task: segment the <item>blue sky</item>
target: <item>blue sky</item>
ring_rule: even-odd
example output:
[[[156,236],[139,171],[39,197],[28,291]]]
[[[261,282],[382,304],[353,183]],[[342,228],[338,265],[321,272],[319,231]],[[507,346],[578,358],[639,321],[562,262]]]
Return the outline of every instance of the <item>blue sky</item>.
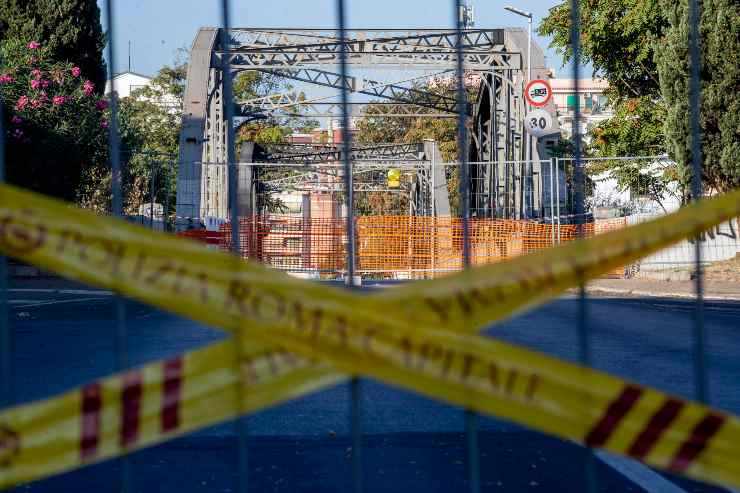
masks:
[[[198,28],[202,26],[215,26],[220,24],[220,0],[114,0],[114,15],[116,72],[127,70],[128,61],[128,41],[132,43],[132,71],[151,75],[164,65],[172,63],[177,49],[190,46]],[[392,28],[444,28],[453,26],[451,0],[346,0],[349,28],[387,27]],[[232,25],[240,27],[308,27],[323,28],[336,26],[335,0],[232,0]],[[471,0],[475,9],[476,27],[489,28],[512,26],[526,27],[526,19],[503,10],[504,5],[510,4],[533,13],[535,26],[559,0]],[[549,66],[556,68],[559,75],[566,75],[561,59],[554,50],[548,49],[549,39],[536,37],[537,42],[546,50]],[[99,0],[102,9],[105,3]],[[582,73],[587,78],[591,73]]]

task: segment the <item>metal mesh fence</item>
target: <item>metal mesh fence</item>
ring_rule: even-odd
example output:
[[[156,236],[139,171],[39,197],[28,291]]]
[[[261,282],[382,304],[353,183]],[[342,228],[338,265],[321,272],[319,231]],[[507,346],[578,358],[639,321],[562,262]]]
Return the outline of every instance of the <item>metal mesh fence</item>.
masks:
[[[515,160],[528,157],[520,128],[507,135],[505,156],[497,162],[471,162],[461,145],[458,162],[448,164],[436,162],[410,164],[354,162],[350,152],[348,85],[341,84],[344,153],[333,165],[260,168],[266,189],[251,188],[254,182],[244,171],[258,166],[236,164],[234,140],[234,107],[227,103],[218,123],[228,129],[221,142],[209,141],[209,153],[225,159],[220,165],[180,160],[180,176],[200,176],[202,181],[188,180],[174,196],[175,164],[171,157],[147,156],[121,158],[114,91],[111,96],[112,120],[109,135],[112,211],[156,230],[191,229],[181,233],[278,268],[319,277],[329,274],[406,278],[427,278],[544,249],[562,242],[639,222],[677,208],[688,192],[668,178],[672,163],[661,157],[595,160],[581,158],[580,135],[574,132],[575,158],[545,160]],[[695,324],[692,338],[697,400],[707,401],[701,263],[737,254],[740,225],[735,220],[693,242],[686,242],[642,261],[639,271],[677,264],[693,270],[696,286]],[[451,1],[458,91],[452,103],[459,117],[458,142],[469,141],[463,70],[481,54],[462,56],[466,12],[460,0]],[[8,319],[6,258],[0,258],[0,385],[3,405],[13,404],[13,335]],[[698,61],[698,0],[690,0],[692,81],[691,122],[694,168],[691,197],[701,197]],[[352,483],[355,493],[363,490],[362,388],[356,379],[351,386]],[[136,184],[138,196],[125,211],[122,199],[121,166],[135,159],[146,163],[149,170],[143,181]],[[128,316],[123,298],[115,303],[115,368],[128,368]],[[471,413],[466,426],[468,488],[472,493],[480,490],[478,429]],[[106,0],[108,78],[114,90],[116,8],[125,8],[125,3]],[[581,363],[591,365],[589,324],[586,293],[582,289],[579,304],[578,343]],[[331,31],[340,44],[340,75],[346,78],[351,54],[346,49],[345,0],[336,0],[337,28]],[[238,430],[240,441],[235,465],[238,492],[249,491],[246,449],[248,430],[241,421]],[[231,102],[231,58],[225,57],[216,61],[222,81],[218,95]],[[592,455],[587,454],[582,466],[588,492],[598,491],[598,478]],[[571,1],[573,50],[579,60],[579,2]],[[222,43],[229,45],[230,10],[228,1],[220,2]],[[131,492],[129,459],[121,459],[120,491]],[[4,178],[4,121],[0,113],[0,179]],[[196,213],[182,216],[175,209],[175,201],[192,207]],[[389,185],[389,170],[399,170],[405,178]],[[650,162],[648,174],[636,172],[636,163]],[[496,110],[510,113],[527,109],[522,106]],[[313,202],[306,189],[323,197]],[[579,67],[574,64],[573,79],[579,80]],[[446,197],[445,208],[439,206],[441,194]],[[452,52],[445,52],[439,58],[450,59]],[[306,215],[306,204],[311,204],[312,215]],[[434,180],[444,176],[444,186]],[[522,67],[507,70],[523,72]]]

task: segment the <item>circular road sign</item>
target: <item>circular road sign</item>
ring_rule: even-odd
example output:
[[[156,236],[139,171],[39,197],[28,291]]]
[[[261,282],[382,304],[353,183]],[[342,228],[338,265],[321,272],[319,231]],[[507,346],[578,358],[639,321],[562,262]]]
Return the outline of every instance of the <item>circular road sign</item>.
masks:
[[[544,107],[552,97],[552,91],[551,87],[547,81],[542,79],[537,79],[529,82],[525,89],[525,98],[529,104],[535,107]]]
[[[528,113],[525,117],[525,130],[531,135],[538,138],[554,133],[553,122],[552,117],[549,112],[543,109],[537,109]]]

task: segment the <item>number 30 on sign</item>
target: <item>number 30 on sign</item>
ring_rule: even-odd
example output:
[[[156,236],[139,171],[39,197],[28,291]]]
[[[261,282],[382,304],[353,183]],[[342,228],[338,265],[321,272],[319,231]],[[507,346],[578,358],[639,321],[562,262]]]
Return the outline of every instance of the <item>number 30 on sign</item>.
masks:
[[[525,117],[525,130],[531,135],[537,138],[539,138],[554,132],[552,116],[546,110],[538,109],[528,113]]]

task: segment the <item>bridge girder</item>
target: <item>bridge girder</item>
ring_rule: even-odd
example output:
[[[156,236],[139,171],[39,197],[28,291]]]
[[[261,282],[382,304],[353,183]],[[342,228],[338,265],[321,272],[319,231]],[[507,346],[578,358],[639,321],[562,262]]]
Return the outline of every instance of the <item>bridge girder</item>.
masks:
[[[309,144],[305,146],[297,146],[290,144],[273,146],[268,156],[263,162],[318,164],[319,163],[340,162],[342,158],[341,145],[319,145]],[[424,148],[423,144],[410,143],[395,144],[354,147],[350,150],[351,160],[370,160],[395,159],[407,161],[423,161]]]
[[[457,103],[455,99],[441,94],[403,86],[396,84],[364,79],[359,83],[355,77],[348,76],[343,78],[341,74],[322,70],[306,69],[271,71],[273,74],[294,80],[365,95],[389,100],[399,103],[412,104],[416,106],[428,108],[445,113],[456,113]],[[466,110],[470,113],[470,107]],[[239,108],[243,112],[245,108]]]
[[[406,68],[411,65],[417,68],[455,68],[457,61],[457,38],[454,30],[349,30],[344,44],[339,40],[335,31],[317,30],[297,30],[235,29],[230,31],[231,46],[218,52],[216,56],[223,57],[233,68],[282,68],[329,65],[338,65],[342,44],[347,48],[347,64],[360,67]],[[518,53],[507,52],[504,48],[504,29],[463,31],[461,39],[463,61],[467,70],[489,70],[496,65],[521,69],[521,58]]]

